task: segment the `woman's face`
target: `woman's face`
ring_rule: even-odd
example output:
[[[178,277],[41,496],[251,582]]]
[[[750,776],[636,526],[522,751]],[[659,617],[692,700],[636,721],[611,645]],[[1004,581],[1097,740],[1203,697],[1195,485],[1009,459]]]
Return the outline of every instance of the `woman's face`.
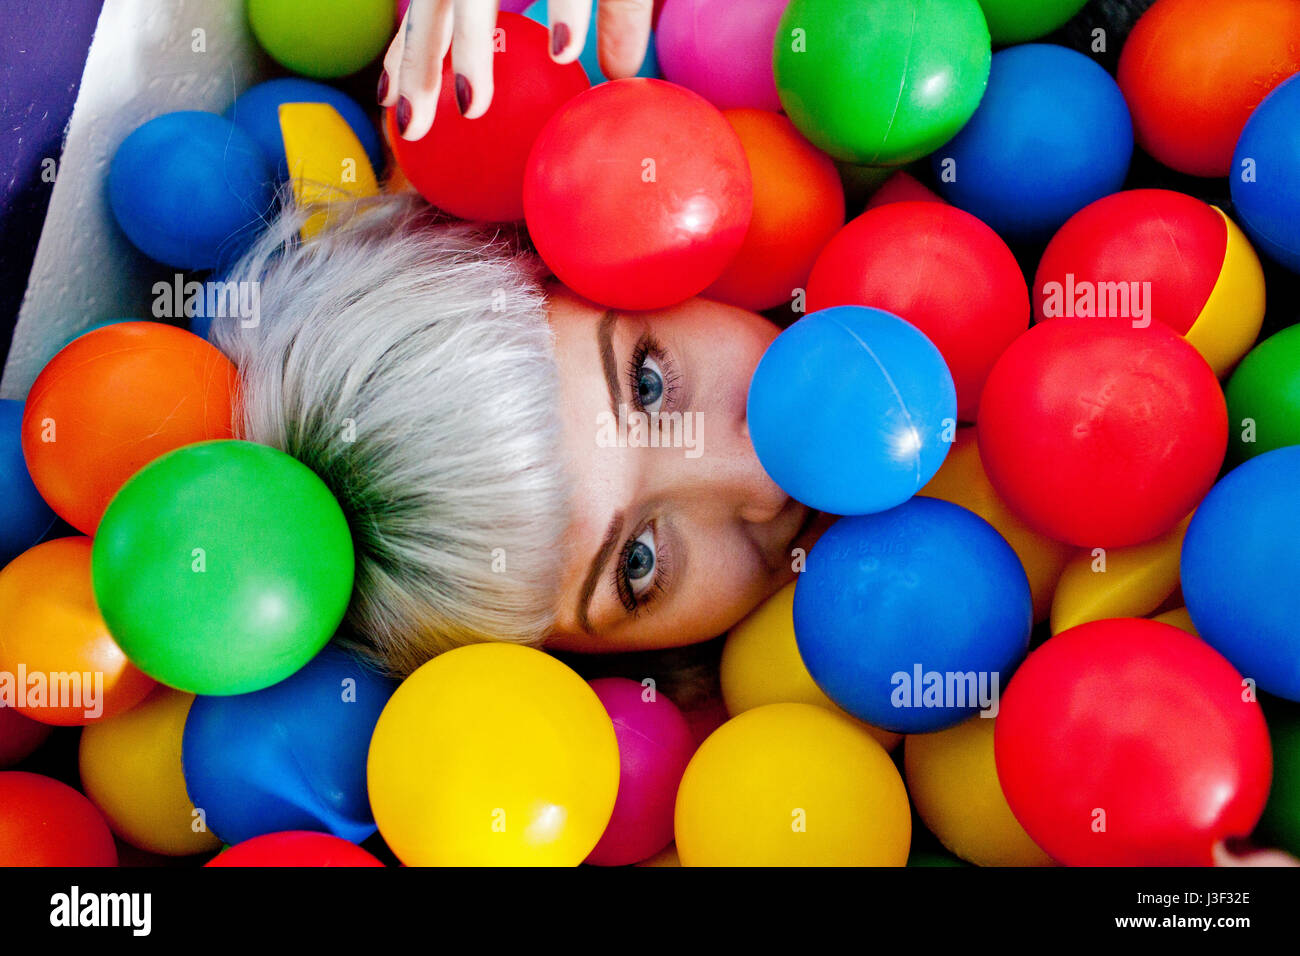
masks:
[[[599,308],[557,285],[550,289],[550,320],[556,336],[565,448],[575,492],[555,633],[548,646],[559,650],[609,652],[677,646],[716,637],[794,577],[792,550],[809,547],[831,520],[795,502],[768,478],[751,447],[746,420],[747,389],[757,361],[779,330],[769,320],[745,310],[697,298],[656,312],[620,313]]]

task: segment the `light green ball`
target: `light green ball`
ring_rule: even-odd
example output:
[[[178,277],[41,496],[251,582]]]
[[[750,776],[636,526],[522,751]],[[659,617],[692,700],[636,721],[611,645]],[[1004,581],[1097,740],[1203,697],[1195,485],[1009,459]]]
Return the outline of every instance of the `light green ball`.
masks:
[[[391,0],[247,0],[248,23],[260,45],[277,62],[296,73],[319,79],[342,77],[356,72],[373,62],[387,46],[395,31],[395,6]]]

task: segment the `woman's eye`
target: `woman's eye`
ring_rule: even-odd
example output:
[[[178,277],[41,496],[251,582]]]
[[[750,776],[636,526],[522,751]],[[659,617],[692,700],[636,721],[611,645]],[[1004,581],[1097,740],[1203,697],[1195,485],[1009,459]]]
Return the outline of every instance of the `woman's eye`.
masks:
[[[631,542],[625,553],[623,565],[623,574],[628,587],[634,597],[639,597],[653,585],[655,578],[655,542],[653,528],[647,528],[640,536]]]
[[[664,390],[664,374],[655,359],[648,355],[642,358],[637,371],[636,385],[638,402],[641,410],[650,413],[659,412]]]

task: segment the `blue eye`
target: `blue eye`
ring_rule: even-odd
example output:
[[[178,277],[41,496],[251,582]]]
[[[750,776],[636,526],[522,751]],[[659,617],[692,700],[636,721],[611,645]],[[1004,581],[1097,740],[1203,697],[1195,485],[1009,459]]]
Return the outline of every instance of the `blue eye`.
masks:
[[[661,399],[665,388],[663,373],[654,359],[647,355],[642,359],[637,372],[636,388],[639,406],[643,410],[649,412],[658,411],[657,405]]]
[[[653,527],[648,527],[637,538],[628,542],[624,549],[621,561],[620,588],[621,595],[635,603],[637,599],[653,586],[656,579],[656,563],[655,540]]]

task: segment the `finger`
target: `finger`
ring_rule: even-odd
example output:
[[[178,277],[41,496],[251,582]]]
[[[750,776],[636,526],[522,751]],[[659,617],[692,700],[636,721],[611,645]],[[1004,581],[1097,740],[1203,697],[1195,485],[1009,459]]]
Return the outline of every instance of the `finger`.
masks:
[[[650,36],[654,0],[600,0],[597,19],[598,49],[601,70],[608,79],[616,79],[635,76],[644,61]]]
[[[400,136],[409,141],[421,139],[432,125],[441,88],[443,62],[451,42],[452,22],[452,0],[412,0],[407,15],[396,116]]]
[[[494,92],[493,61],[497,12],[497,0],[453,0],[454,24],[451,50],[457,104],[463,116],[472,119],[481,116],[490,105]]]
[[[378,104],[386,108],[391,107],[396,102],[398,95],[398,79],[400,75],[400,66],[403,54],[407,20],[409,6],[384,56],[377,94]],[[420,0],[411,0],[413,4]]]
[[[556,63],[571,63],[578,59],[584,48],[590,26],[591,0],[548,0],[548,13],[551,35],[551,56]]]

